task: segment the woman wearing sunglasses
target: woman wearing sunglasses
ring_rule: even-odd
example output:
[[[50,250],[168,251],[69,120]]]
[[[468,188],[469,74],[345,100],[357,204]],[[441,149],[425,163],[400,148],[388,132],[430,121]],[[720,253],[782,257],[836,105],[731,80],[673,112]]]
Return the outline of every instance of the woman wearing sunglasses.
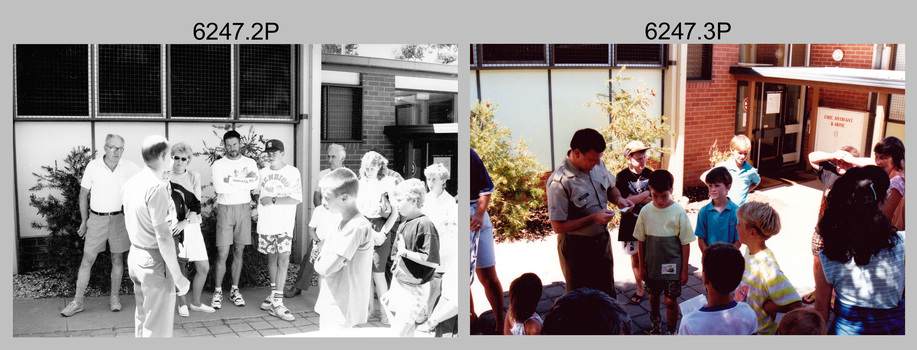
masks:
[[[191,303],[186,303],[183,299],[180,303],[179,315],[185,317],[190,316],[188,309],[192,311],[210,313],[216,311],[210,306],[202,303],[201,294],[209,272],[209,261],[201,230],[201,217],[196,213],[191,212],[188,217],[189,224],[185,227],[183,244],[180,248],[179,259],[195,263],[195,275],[192,281],[191,296]],[[197,199],[201,200],[201,177],[199,173],[188,169],[193,154],[191,148],[187,144],[180,142],[172,146],[171,153],[174,161],[171,176],[171,182],[178,184],[191,191]],[[187,269],[182,270],[187,276]]]

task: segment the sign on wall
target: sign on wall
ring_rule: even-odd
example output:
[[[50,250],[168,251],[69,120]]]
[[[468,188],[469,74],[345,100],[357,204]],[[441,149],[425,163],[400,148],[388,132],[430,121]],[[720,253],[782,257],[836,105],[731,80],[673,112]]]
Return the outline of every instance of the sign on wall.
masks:
[[[863,153],[865,146],[867,130],[868,112],[864,111],[860,111],[819,107],[817,114],[817,119],[814,151],[833,152],[847,145],[855,147]]]

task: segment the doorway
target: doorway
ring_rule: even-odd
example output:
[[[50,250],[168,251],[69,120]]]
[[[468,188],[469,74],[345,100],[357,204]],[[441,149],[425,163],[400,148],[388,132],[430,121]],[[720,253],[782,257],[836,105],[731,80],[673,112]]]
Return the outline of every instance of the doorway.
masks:
[[[756,110],[750,117],[743,109],[737,109],[737,118],[736,133],[744,132],[746,127],[745,118],[756,118],[752,132],[752,148],[748,159],[758,170],[761,175],[775,175],[786,169],[800,164],[801,158],[800,152],[802,143],[803,131],[802,123],[804,110],[805,86],[765,83],[757,82],[755,99]],[[738,108],[746,107],[747,86],[739,85],[737,93],[737,104]]]

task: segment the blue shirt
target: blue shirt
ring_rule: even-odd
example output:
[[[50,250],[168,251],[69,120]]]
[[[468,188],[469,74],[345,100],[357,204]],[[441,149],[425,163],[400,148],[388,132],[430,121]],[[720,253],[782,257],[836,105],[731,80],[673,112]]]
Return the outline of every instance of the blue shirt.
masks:
[[[716,165],[719,166],[723,166],[729,171],[733,181],[728,196],[730,198],[739,206],[743,205],[747,199],[748,191],[752,184],[756,184],[760,183],[761,179],[756,168],[753,167],[746,161],[741,168],[737,167],[734,160],[731,158]]]
[[[471,148],[470,167],[470,202],[475,204],[481,195],[486,195],[492,193],[494,189],[494,185],[485,166],[480,158],[475,151]]]
[[[738,240],[736,225],[737,225],[737,215],[738,205],[727,198],[728,203],[722,212],[717,211],[712,200],[699,211],[695,231],[695,236],[704,240],[708,246],[717,242],[723,242],[728,244],[732,244]]]

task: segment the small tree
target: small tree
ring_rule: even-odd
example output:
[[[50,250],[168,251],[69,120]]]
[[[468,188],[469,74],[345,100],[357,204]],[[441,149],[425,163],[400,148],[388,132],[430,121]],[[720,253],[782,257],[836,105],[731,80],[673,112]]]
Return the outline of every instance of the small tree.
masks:
[[[716,139],[710,147],[708,151],[709,156],[710,168],[714,167],[718,164],[731,158],[731,153],[727,148],[727,151],[721,152],[717,145]]]
[[[526,227],[526,222],[531,210],[544,205],[544,190],[539,187],[539,174],[545,170],[537,161],[535,155],[527,151],[527,143],[524,138],[513,145],[510,140],[512,139],[509,129],[500,126],[495,114],[497,107],[489,102],[477,101],[471,110],[470,131],[470,145],[482,159],[494,183],[495,189],[491,198],[489,213],[496,232],[508,239],[520,238],[522,229]]]
[[[647,152],[647,160],[658,161],[662,153],[670,152],[671,148],[655,146],[666,134],[673,135],[663,116],[655,117],[648,115],[647,108],[653,103],[654,91],[648,87],[641,81],[640,87],[626,90],[619,87],[608,94],[597,93],[595,101],[586,105],[598,106],[608,115],[610,120],[609,124],[599,130],[605,138],[609,146],[604,155],[603,160],[610,171],[616,173],[626,168],[627,164],[623,151],[625,145],[634,140],[638,140],[651,147]],[[621,76],[625,69],[622,68],[613,79],[607,79],[605,84],[610,89],[615,85],[620,86],[623,82],[633,78]]]

